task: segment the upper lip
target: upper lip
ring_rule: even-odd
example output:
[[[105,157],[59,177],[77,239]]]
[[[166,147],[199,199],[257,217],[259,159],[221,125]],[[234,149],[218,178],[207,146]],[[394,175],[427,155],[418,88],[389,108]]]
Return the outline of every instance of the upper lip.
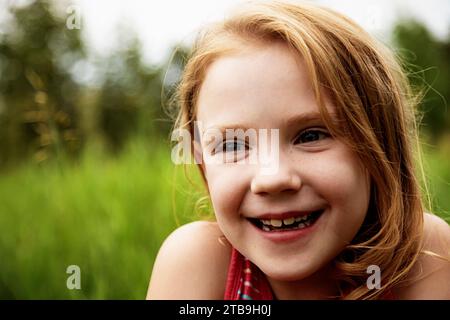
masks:
[[[315,209],[313,210],[292,211],[277,213],[267,213],[259,215],[255,217],[250,217],[250,219],[259,219],[263,220],[276,219],[280,220],[287,219],[293,217],[299,217],[310,214],[314,212],[320,211],[324,209]]]

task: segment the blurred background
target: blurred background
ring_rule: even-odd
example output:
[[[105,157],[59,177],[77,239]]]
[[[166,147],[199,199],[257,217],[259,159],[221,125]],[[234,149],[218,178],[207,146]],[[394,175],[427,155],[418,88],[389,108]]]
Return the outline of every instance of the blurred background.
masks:
[[[200,26],[224,16],[229,8],[243,1],[184,1],[180,0],[152,1],[29,1],[0,0],[0,299],[144,299],[155,256],[164,238],[179,225],[208,214],[210,208],[196,201],[205,195],[195,168],[174,166],[170,159],[170,130],[172,123],[165,106],[177,82],[193,37]],[[405,63],[415,90],[423,90],[421,137],[426,180],[429,185],[433,212],[450,222],[450,113],[447,108],[450,97],[450,4],[447,0],[411,1],[316,1],[350,16],[375,36],[395,50]],[[69,265],[78,265],[81,271],[81,289],[69,290],[65,283],[70,275],[66,271]]]

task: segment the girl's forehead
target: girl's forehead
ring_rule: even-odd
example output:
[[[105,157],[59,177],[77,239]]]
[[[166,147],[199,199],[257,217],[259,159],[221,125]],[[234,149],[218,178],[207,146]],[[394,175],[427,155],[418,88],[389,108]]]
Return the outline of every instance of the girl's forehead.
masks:
[[[308,86],[308,73],[301,58],[300,58],[285,44],[276,42],[272,44],[246,46],[241,50],[237,50],[230,54],[226,54],[221,56],[212,62],[206,70],[202,88],[211,93],[234,91],[256,90],[270,85],[273,89],[277,88],[281,88],[290,83],[294,83],[298,84],[301,82]]]
[[[248,121],[247,125],[265,125],[269,128],[275,124],[284,125],[289,119],[308,114],[310,119],[312,114],[318,114],[319,110],[305,64],[285,45],[277,43],[262,47],[248,48],[241,52],[219,58],[209,66],[202,84],[197,101],[197,118],[209,125],[220,125],[228,123],[243,124]]]

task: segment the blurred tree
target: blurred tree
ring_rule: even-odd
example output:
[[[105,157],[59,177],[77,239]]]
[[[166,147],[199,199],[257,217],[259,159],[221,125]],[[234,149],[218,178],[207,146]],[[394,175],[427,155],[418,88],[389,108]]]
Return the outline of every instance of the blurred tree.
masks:
[[[406,63],[409,70],[409,77],[412,84],[417,90],[423,90],[425,94],[421,105],[420,110],[423,115],[422,126],[431,137],[434,140],[445,133],[450,131],[450,112],[448,112],[448,104],[450,100],[450,38],[445,41],[440,41],[434,38],[424,25],[416,21],[410,20],[399,21],[394,30],[393,35],[394,43],[401,49],[400,54]]]
[[[160,136],[162,129],[155,121],[161,113],[161,79],[162,69],[155,67],[151,68],[143,64],[140,45],[136,37],[125,31],[126,27],[121,33],[122,49],[112,54],[104,63],[105,80],[101,90],[98,102],[99,114],[99,125],[111,150],[118,153],[131,135],[139,135],[149,140],[154,140]]]
[[[40,162],[61,152],[76,154],[80,148],[80,137],[77,128],[77,114],[75,106],[79,87],[71,80],[70,67],[84,57],[85,53],[78,29],[67,30],[64,18],[55,16],[47,1],[34,1],[23,7],[7,6],[13,18],[11,31],[0,39],[0,166],[8,162],[14,162],[31,154]]]
[[[99,125],[111,150],[118,153],[131,135],[137,135],[146,139],[149,143],[159,143],[161,139],[165,145],[170,141],[169,133],[172,127],[176,107],[170,99],[172,98],[184,67],[188,53],[188,49],[182,46],[176,46],[171,49],[172,54],[167,61],[160,66],[148,66],[144,64],[140,44],[134,33],[123,26],[118,32],[121,48],[115,52],[103,62],[103,67],[105,78],[104,84],[100,91],[100,97],[97,103],[99,110]]]

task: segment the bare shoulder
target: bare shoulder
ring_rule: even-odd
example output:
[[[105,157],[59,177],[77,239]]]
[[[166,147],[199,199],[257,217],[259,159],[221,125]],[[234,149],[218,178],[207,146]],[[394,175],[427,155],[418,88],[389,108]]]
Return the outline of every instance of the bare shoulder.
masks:
[[[410,276],[411,283],[406,287],[399,289],[396,295],[401,299],[450,299],[450,227],[446,221],[435,215],[426,213],[424,217],[424,243],[423,252],[413,269]]]
[[[154,264],[146,299],[223,299],[227,274],[231,251],[231,247],[227,241],[220,240],[223,235],[216,222],[198,221],[181,226],[170,234],[161,246]]]

